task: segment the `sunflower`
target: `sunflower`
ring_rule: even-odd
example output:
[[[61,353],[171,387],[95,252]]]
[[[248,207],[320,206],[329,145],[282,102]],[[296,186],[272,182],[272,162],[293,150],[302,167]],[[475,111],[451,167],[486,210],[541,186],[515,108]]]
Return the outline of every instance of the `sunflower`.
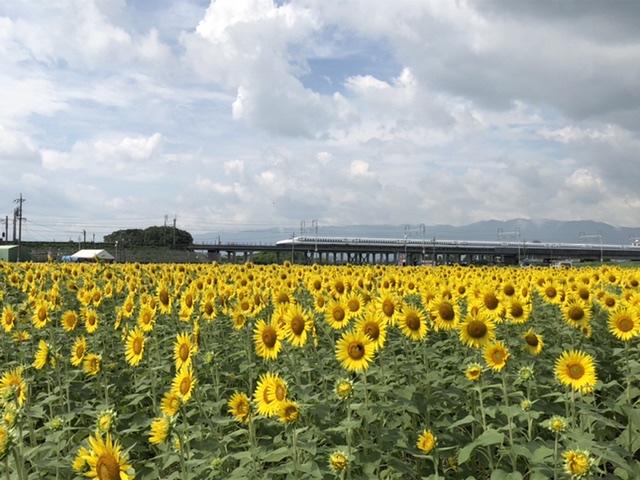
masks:
[[[137,321],[138,324],[142,329],[145,333],[151,332],[153,330],[155,323],[155,317],[156,311],[152,307],[147,304],[142,305],[138,314]]]
[[[284,333],[273,320],[269,323],[261,319],[256,324],[253,335],[256,353],[265,360],[275,360],[282,348],[282,340],[284,337]]]
[[[609,330],[615,337],[622,341],[628,341],[640,334],[640,310],[631,308],[624,304],[622,304],[617,308],[609,313],[609,318],[608,322]]]
[[[179,396],[180,400],[185,404],[191,397],[196,381],[197,381],[193,374],[191,365],[188,365],[177,372],[173,380],[171,389],[175,394]]]
[[[591,305],[577,296],[569,295],[571,296],[566,297],[565,301],[560,304],[560,308],[565,322],[572,326],[577,328],[581,325],[589,322],[591,315]]]
[[[86,340],[84,336],[81,336],[76,339],[71,349],[71,364],[76,367],[81,365],[84,359],[86,352]]]
[[[44,340],[40,340],[37,352],[35,354],[35,358],[33,363],[33,367],[39,370],[45,367],[49,358],[50,351],[50,347],[48,343]]]
[[[83,367],[86,374],[94,376],[100,372],[101,368],[101,356],[94,354],[87,354],[83,361]]]
[[[352,319],[356,317],[361,314],[365,305],[365,301],[363,296],[356,290],[351,290],[345,297],[343,301],[346,308],[346,312],[348,317]]]
[[[228,413],[234,416],[236,421],[240,423],[246,423],[250,420],[251,408],[250,401],[247,395],[243,392],[234,391],[234,393],[227,403],[228,409]]]
[[[504,311],[505,319],[509,321],[513,324],[522,324],[527,321],[532,311],[533,307],[531,298],[526,298],[519,295],[513,295],[506,298],[504,302]]]
[[[39,300],[36,304],[34,309],[33,318],[32,316],[33,323],[36,329],[40,329],[44,328],[51,319],[49,309],[49,303],[44,300]]]
[[[401,309],[398,323],[402,333],[407,337],[413,340],[421,340],[425,338],[428,330],[425,314],[420,310],[414,307],[404,304]]]
[[[143,331],[140,327],[137,327],[128,333],[125,348],[125,358],[131,366],[137,366],[142,359],[146,340],[145,339]]]
[[[78,317],[77,313],[71,310],[66,310],[62,316],[61,321],[64,330],[68,332],[72,331],[76,328],[78,321]]]
[[[494,321],[487,315],[485,310],[479,309],[475,314],[470,311],[460,326],[460,331],[459,335],[461,343],[471,348],[475,348],[479,349],[483,348],[494,340],[496,327]]]
[[[501,371],[505,366],[508,358],[510,354],[504,343],[502,341],[498,341],[488,345],[484,349],[484,353],[483,355],[488,366],[494,370]]]
[[[356,330],[343,332],[341,339],[336,342],[336,356],[337,360],[342,362],[342,367],[348,370],[357,372],[366,370],[373,358],[374,352],[373,342],[364,332]]]
[[[158,286],[156,291],[157,297],[157,304],[158,302],[160,312],[164,314],[170,314],[172,311],[172,298],[168,288],[165,282],[161,282]]]
[[[357,320],[354,326],[355,329],[362,331],[372,340],[374,351],[381,349],[385,344],[387,332],[387,322],[382,313],[374,308],[368,308],[364,316]]]
[[[534,355],[538,355],[542,350],[544,346],[543,337],[540,335],[534,332],[533,328],[531,328],[520,337],[525,342],[523,348],[523,349],[530,353]]]
[[[85,456],[83,457],[89,470],[85,475],[90,478],[96,478],[99,480],[129,480],[134,478],[131,466],[127,464],[128,459],[126,455],[122,453],[122,448],[119,442],[113,440],[110,433],[106,433],[106,440],[96,431],[95,437],[90,435],[89,440],[90,448]]]
[[[22,375],[23,367],[17,367],[17,368],[5,371],[0,378],[0,396],[5,404],[10,401],[17,401],[18,406],[22,406],[26,400],[27,392],[27,385]]]
[[[458,302],[445,296],[438,295],[430,302],[429,315],[436,331],[443,330],[448,331],[457,328],[460,320],[460,307]]]
[[[7,334],[14,328],[16,320],[16,313],[11,305],[5,305],[3,308],[1,321],[4,330]]]
[[[428,454],[435,448],[437,439],[434,435],[431,430],[425,430],[419,436],[416,444],[417,448],[426,454]]]
[[[606,291],[602,290],[597,293],[596,297],[599,304],[604,310],[610,312],[616,309],[620,301],[619,296],[613,293]]]
[[[152,422],[150,427],[151,431],[149,435],[149,443],[156,445],[158,445],[164,442],[170,434],[172,425],[171,418],[166,416],[156,417]]]
[[[335,451],[330,454],[328,462],[329,466],[334,473],[339,474],[344,471],[345,471],[348,465],[348,459],[346,454],[342,451]]]
[[[573,478],[579,478],[585,475],[589,472],[592,462],[589,451],[584,450],[570,450],[563,453],[562,456],[565,460],[565,471]]]
[[[300,408],[297,402],[289,400],[282,401],[279,406],[278,415],[279,416],[278,420],[283,423],[292,423],[298,420],[300,413]]]
[[[325,319],[331,328],[338,330],[342,329],[349,324],[351,319],[348,315],[346,306],[338,299],[332,299],[329,304],[326,308],[325,313]]]
[[[500,322],[505,314],[505,310],[504,301],[499,287],[495,287],[490,281],[489,283],[479,288],[475,291],[474,296],[482,305],[486,311],[488,317],[492,318],[495,321]]]
[[[103,410],[98,416],[97,421],[97,428],[100,432],[105,433],[112,431],[117,417],[117,415],[115,411],[111,409]]]
[[[174,358],[176,366],[176,371],[180,370],[185,366],[191,365],[192,361],[192,356],[194,352],[194,347],[191,340],[191,335],[188,333],[180,333],[176,335],[176,340],[174,344]]]
[[[547,278],[536,287],[541,297],[546,303],[555,304],[561,304],[564,294],[564,293],[560,284],[556,280],[549,278]]]
[[[96,310],[90,307],[82,308],[81,314],[85,322],[85,326],[87,333],[92,334],[97,330],[99,323],[99,319]]]
[[[555,367],[555,374],[558,380],[564,385],[571,386],[574,390],[581,391],[592,389],[597,380],[596,371],[593,358],[592,356],[581,351],[576,350],[564,351],[561,356],[556,360]]]
[[[178,412],[181,405],[181,398],[178,394],[171,390],[165,393],[161,401],[161,410],[164,415],[169,416],[175,416]]]
[[[277,385],[280,385],[280,396],[286,399],[286,384],[283,385],[282,380],[278,375],[268,372],[260,376],[260,377],[253,395],[253,399],[256,405],[257,414],[271,417],[277,413],[279,406],[275,392]],[[283,393],[283,389],[284,387],[284,396]]]
[[[377,310],[381,312],[384,316],[387,322],[391,325],[395,325],[400,311],[401,301],[397,296],[389,292],[388,292],[373,300],[373,302]]]
[[[121,308],[122,313],[125,318],[131,318],[135,310],[135,297],[133,293],[130,293],[126,298]]]
[[[304,310],[299,304],[290,304],[283,318],[284,322],[283,333],[284,337],[294,346],[298,347],[302,347],[307,343],[308,334],[313,330],[313,319],[309,312]]]
[[[562,416],[555,415],[550,418],[548,422],[548,426],[549,430],[554,431],[552,432],[559,433],[564,432],[567,428],[567,421]]]
[[[352,379],[340,379],[335,382],[334,390],[336,395],[339,399],[344,400],[350,398],[353,392],[354,385]]]
[[[476,363],[473,363],[467,367],[464,372],[466,377],[471,381],[476,381],[480,379],[482,372],[482,368],[480,364]]]

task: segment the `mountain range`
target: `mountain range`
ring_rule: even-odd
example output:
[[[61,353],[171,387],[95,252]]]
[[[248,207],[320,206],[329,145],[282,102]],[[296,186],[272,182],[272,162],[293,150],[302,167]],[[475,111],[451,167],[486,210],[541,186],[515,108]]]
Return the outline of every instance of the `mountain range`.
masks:
[[[439,225],[378,225],[318,226],[317,235],[323,237],[361,237],[384,238],[412,238],[460,240],[478,240],[535,241],[557,243],[584,243],[622,245],[629,244],[640,238],[640,227],[616,227],[603,222],[587,221],[570,221],[518,219],[504,221],[492,220],[482,221],[463,226]],[[316,236],[316,229],[307,226],[306,228],[272,228],[252,230],[230,230],[194,235],[194,243],[235,243],[274,244],[279,240],[299,235]]]

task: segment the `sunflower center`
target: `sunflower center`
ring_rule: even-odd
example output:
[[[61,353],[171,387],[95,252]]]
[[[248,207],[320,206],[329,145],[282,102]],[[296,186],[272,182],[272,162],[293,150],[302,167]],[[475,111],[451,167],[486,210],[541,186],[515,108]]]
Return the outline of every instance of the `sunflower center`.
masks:
[[[289,303],[289,297],[286,293],[282,292],[277,296],[276,301],[276,303],[284,304],[285,303]]]
[[[164,289],[160,291],[159,295],[159,299],[162,305],[164,306],[168,306],[169,304],[169,294],[167,290]]]
[[[375,322],[370,321],[366,323],[363,329],[365,334],[374,341],[378,339],[380,333],[380,329],[378,324]]]
[[[503,351],[501,350],[496,350],[492,352],[491,357],[493,361],[493,363],[498,364],[502,364],[505,360],[505,356]]]
[[[617,322],[617,328],[621,331],[625,333],[630,332],[634,327],[634,322],[630,317],[624,316],[620,318],[619,318]]]
[[[395,309],[393,302],[387,299],[383,301],[382,310],[387,317],[391,317],[394,313]]]
[[[508,284],[503,287],[503,293],[508,296],[511,296],[515,294],[515,289],[513,285],[509,284]]]
[[[286,390],[282,385],[278,384],[275,391],[275,396],[277,401],[280,402],[284,401],[284,400],[286,396]]]
[[[40,322],[44,322],[46,320],[47,316],[47,311],[44,307],[40,307],[38,310],[37,317],[38,315],[38,319]]]
[[[455,313],[453,308],[451,304],[446,303],[442,303],[439,307],[438,310],[439,314],[442,319],[443,320],[448,321],[452,321],[455,317]]]
[[[350,299],[348,302],[348,307],[351,312],[357,312],[360,308],[360,302],[356,299]]]
[[[322,286],[322,282],[319,280],[315,280],[313,283],[313,289],[316,290],[321,290]]]
[[[179,348],[179,355],[180,359],[184,362],[189,358],[190,350],[189,345],[186,343],[181,343],[180,347]]]
[[[517,318],[521,317],[524,313],[524,309],[523,309],[522,305],[516,303],[511,306],[510,310],[512,317]]]
[[[474,320],[469,323],[467,327],[467,331],[470,337],[478,339],[483,338],[486,334],[488,330],[486,325],[483,321],[479,320]]]
[[[613,307],[615,304],[615,299],[612,297],[607,297],[605,300],[605,304],[609,307]]]
[[[571,320],[576,321],[580,321],[584,316],[584,311],[581,306],[575,305],[569,309],[568,315]]]
[[[357,360],[361,359],[365,355],[365,350],[364,346],[361,342],[355,341],[349,344],[347,349],[349,357],[352,359]]]
[[[182,380],[180,384],[180,392],[182,396],[183,396],[187,395],[191,387],[191,380],[189,376],[185,376]]]
[[[133,341],[132,345],[132,349],[135,355],[140,355],[142,351],[142,340],[140,337],[136,337]]]
[[[539,343],[539,341],[538,337],[534,334],[529,334],[525,336],[525,341],[529,346],[533,347],[537,347]]]
[[[413,312],[409,312],[406,317],[405,322],[408,328],[413,331],[416,331],[420,329],[421,324],[419,316]]]
[[[341,308],[343,307],[336,307],[332,312],[334,320],[337,322],[341,322],[343,321],[345,317],[345,313],[344,309]]]
[[[303,317],[299,315],[295,315],[291,320],[290,325],[291,325],[291,329],[295,335],[299,336],[300,335],[301,335],[305,328],[305,321]]]
[[[586,300],[588,300],[590,295],[589,291],[588,289],[584,287],[580,287],[578,290],[578,295],[581,299]]]
[[[496,296],[492,293],[489,293],[484,296],[483,300],[486,307],[491,310],[495,310],[498,306],[499,305],[499,301]]]
[[[323,308],[325,304],[325,300],[324,297],[320,296],[321,297],[318,297],[316,301],[316,305],[320,308]]]
[[[145,325],[149,325],[151,322],[152,318],[150,313],[148,312],[144,312],[144,313],[142,316],[142,323]]]
[[[577,380],[583,377],[585,373],[585,369],[584,368],[581,364],[577,363],[573,363],[568,366],[567,371],[569,377],[574,380]]]
[[[555,298],[557,294],[557,290],[554,287],[550,286],[545,289],[545,293],[546,297],[551,298]]]
[[[274,328],[270,326],[267,326],[262,333],[262,340],[264,344],[267,348],[272,348],[275,346],[277,338],[277,334]]]
[[[213,308],[213,304],[210,302],[206,302],[204,307],[204,311],[207,316],[211,316],[212,315],[214,310]]]
[[[340,294],[344,293],[345,289],[345,286],[343,282],[339,281],[335,283],[334,287],[337,293]]]
[[[120,471],[119,464],[117,460],[112,454],[108,453],[103,453],[98,459],[96,463],[96,469],[97,475],[99,480],[120,480]]]
[[[84,356],[85,351],[85,347],[82,345],[78,345],[76,349],[76,357],[81,358]]]
[[[96,321],[96,317],[94,315],[90,315],[87,320],[90,326],[91,324],[91,326],[95,325]]]
[[[247,301],[242,301],[240,305],[241,310],[244,311],[248,311],[250,308],[250,303]]]

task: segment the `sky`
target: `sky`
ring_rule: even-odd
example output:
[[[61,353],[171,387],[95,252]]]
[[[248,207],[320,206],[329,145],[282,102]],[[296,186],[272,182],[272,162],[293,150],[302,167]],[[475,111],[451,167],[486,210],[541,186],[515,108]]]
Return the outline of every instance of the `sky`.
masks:
[[[472,0],[4,0],[0,1],[0,215],[11,239],[14,213],[22,194],[22,240],[97,240],[116,230],[173,224],[195,236],[224,237],[224,231],[277,227],[287,231],[334,225],[465,225],[483,220],[538,219],[603,221],[618,227],[640,227],[640,14],[640,2],[587,0],[542,1]]]

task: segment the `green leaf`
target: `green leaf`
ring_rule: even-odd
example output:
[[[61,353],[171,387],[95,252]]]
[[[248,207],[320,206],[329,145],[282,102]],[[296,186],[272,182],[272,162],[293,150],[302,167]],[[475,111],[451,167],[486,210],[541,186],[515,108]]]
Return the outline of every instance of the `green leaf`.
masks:
[[[465,463],[470,457],[475,448],[482,446],[487,446],[499,444],[502,444],[504,440],[504,434],[494,429],[487,429],[475,440],[461,449],[458,455],[458,463],[461,464]]]

